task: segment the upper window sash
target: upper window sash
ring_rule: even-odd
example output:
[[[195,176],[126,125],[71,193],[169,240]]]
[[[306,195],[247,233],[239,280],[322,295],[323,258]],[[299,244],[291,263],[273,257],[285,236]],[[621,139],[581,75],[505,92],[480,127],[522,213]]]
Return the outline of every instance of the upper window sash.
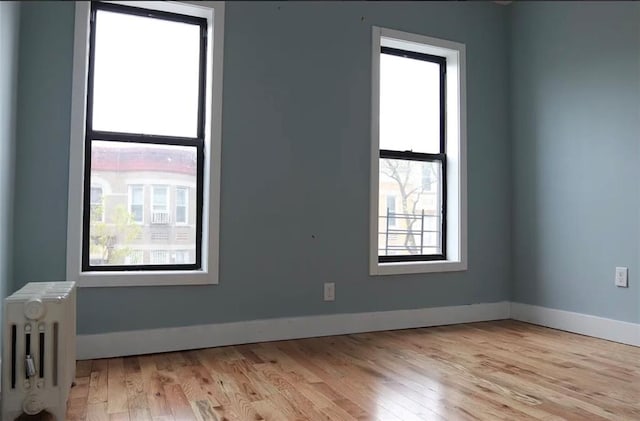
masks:
[[[205,111],[207,68],[207,34],[208,26],[207,19],[176,13],[131,6],[120,3],[91,2],[91,12],[89,42],[89,65],[87,85],[87,112],[86,123],[87,135],[91,135],[94,140],[118,140],[138,142],[153,142],[157,141],[169,143],[180,142],[188,144],[188,139],[204,139],[205,125]],[[184,133],[167,135],[167,133],[143,131],[119,130],[115,127],[110,128],[102,127],[94,128],[94,112],[96,65],[97,33],[100,23],[97,17],[99,11],[110,12],[116,16],[121,15],[121,19],[130,16],[146,18],[141,23],[148,19],[179,23],[199,28],[199,35],[188,42],[198,42],[198,53],[196,57],[198,61],[197,102],[197,108],[193,117],[196,121],[196,132],[194,136],[189,136]],[[159,84],[157,88],[160,91],[167,88]],[[102,77],[116,77],[108,73]],[[129,2],[143,5],[147,2]],[[182,40],[187,41],[184,34]],[[157,139],[149,139],[149,137],[157,137]],[[110,51],[105,50],[104,55]],[[187,60],[194,57],[183,58]],[[183,79],[178,80],[184,84]],[[104,18],[110,16],[105,14]],[[176,29],[181,29],[179,25]]]

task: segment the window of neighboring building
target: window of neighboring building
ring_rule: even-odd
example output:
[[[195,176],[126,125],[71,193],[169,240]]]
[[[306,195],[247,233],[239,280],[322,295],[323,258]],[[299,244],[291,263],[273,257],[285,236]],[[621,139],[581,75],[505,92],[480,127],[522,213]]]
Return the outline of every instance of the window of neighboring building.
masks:
[[[170,263],[169,260],[170,253],[168,251],[164,250],[152,250],[150,254],[150,263],[153,264],[166,264]]]
[[[178,250],[174,252],[174,262],[177,263],[181,263],[188,262],[189,260],[189,251],[187,250]]]
[[[142,250],[130,250],[127,254],[125,258],[126,263],[129,264],[143,264],[143,258],[144,254]]]
[[[70,159],[70,175],[68,251],[68,280],[79,280],[79,286],[104,286],[217,283],[222,77],[224,3],[206,1],[197,3],[125,1],[97,2],[76,2],[76,13]],[[172,193],[168,186],[178,184],[193,186],[193,224],[186,226],[188,242],[182,245],[194,250],[190,257],[176,264],[170,259],[150,258],[148,263],[137,252],[159,242],[171,251],[176,236],[170,234]],[[109,207],[102,209],[103,226],[98,226],[88,210],[97,211],[97,190],[91,189],[97,180],[106,180],[110,185]],[[176,198],[176,220],[187,222],[188,198],[179,189]],[[83,224],[78,230],[77,221],[81,219]]]
[[[92,221],[100,222],[104,222],[104,212],[103,191],[102,187],[98,186],[92,186],[90,193],[90,217]]]
[[[170,219],[169,212],[169,190],[168,186],[164,185],[164,186],[155,185],[152,189],[152,224],[168,224]]]
[[[184,224],[188,223],[188,212],[189,190],[187,187],[176,187],[176,201],[175,220],[176,224]]]
[[[423,191],[428,192],[433,191],[434,187],[438,181],[437,175],[435,172],[433,167],[425,165],[422,169],[422,187]]]
[[[139,223],[143,223],[144,219],[144,187],[141,185],[130,185],[128,191],[128,201],[129,203],[128,210],[132,221]]]
[[[168,186],[159,186],[155,185],[157,186],[153,186],[153,190],[152,211],[155,212],[168,212],[169,203],[169,199]]]
[[[387,210],[386,214],[386,218],[385,218],[388,223],[388,225],[392,227],[396,225],[396,199],[394,195],[387,195],[386,200],[387,205],[386,210]]]
[[[383,274],[429,272],[466,269],[466,226],[464,94],[464,46],[457,43],[397,31],[373,27],[373,51],[372,164],[371,274]],[[389,197],[393,197],[394,214],[392,223]],[[387,207],[377,206],[386,201]]]

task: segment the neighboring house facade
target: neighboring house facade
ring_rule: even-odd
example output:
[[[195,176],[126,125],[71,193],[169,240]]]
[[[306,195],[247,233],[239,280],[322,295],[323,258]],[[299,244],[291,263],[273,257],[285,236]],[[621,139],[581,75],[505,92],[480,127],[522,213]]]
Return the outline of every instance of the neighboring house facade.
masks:
[[[109,145],[94,145],[92,149],[90,240],[90,260],[92,264],[182,264],[195,262],[196,222],[197,209],[196,196],[196,155],[192,147],[125,145],[114,147],[112,141]],[[109,232],[109,241],[104,234]]]

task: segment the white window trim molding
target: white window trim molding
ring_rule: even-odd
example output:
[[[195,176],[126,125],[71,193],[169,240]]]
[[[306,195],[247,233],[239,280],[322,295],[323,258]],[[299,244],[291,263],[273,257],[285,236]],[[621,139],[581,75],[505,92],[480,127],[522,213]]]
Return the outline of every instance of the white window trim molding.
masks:
[[[464,44],[390,29],[389,29],[373,26],[372,31],[371,148],[370,205],[370,275],[382,275],[463,271],[467,269],[467,184],[466,145],[467,139],[466,116],[466,57]],[[389,47],[447,57],[446,105],[447,185],[447,260],[435,261],[380,263],[378,257],[379,168],[379,107],[380,49],[381,45]]]
[[[206,113],[205,154],[203,197],[202,251],[202,269],[197,271],[146,271],[126,272],[82,272],[82,234],[85,125],[89,36],[90,1],[78,1],[75,5],[74,60],[73,65],[69,172],[66,276],[68,281],[75,281],[79,287],[108,287],[217,284],[219,280],[219,250],[222,106],[225,1],[190,1],[186,2],[156,1],[121,1],[116,3],[201,17],[208,20]]]

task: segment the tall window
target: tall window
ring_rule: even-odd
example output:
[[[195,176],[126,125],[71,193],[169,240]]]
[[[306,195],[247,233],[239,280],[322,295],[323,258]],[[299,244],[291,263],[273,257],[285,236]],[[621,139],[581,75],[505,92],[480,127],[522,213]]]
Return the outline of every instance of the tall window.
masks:
[[[373,26],[372,49],[372,107],[371,218],[370,273],[376,275],[466,270],[466,154],[465,93],[465,46],[459,43]]]
[[[176,201],[175,222],[178,224],[186,224],[188,221],[188,211],[189,189],[186,187],[176,187]]]
[[[114,215],[106,215],[111,222],[107,227],[95,225],[85,212],[84,231],[83,266],[85,270],[166,270],[169,259],[152,258],[149,265],[142,264],[137,256],[131,256],[135,249],[142,249],[149,245],[140,242],[149,225],[138,225],[144,222],[144,184],[151,185],[151,224],[170,224],[168,180],[180,180],[196,186],[198,210],[202,209],[204,160],[204,145],[207,19],[162,11],[154,11],[112,3],[92,2],[90,23],[88,83],[85,141],[85,191],[89,191],[93,177],[109,180],[114,189],[113,196],[118,195],[117,186],[129,186],[129,207],[114,207]],[[199,210],[192,238],[195,260],[174,265],[176,269],[197,269],[201,266],[202,215]],[[92,263],[91,255],[102,255],[101,264]],[[86,210],[92,206],[86,193]]]
[[[168,224],[170,219],[169,214],[169,190],[168,186],[164,185],[154,185],[152,191],[152,224]]]
[[[380,47],[380,134],[379,191],[381,204],[388,196],[399,197],[400,206],[398,216],[381,213],[379,217],[379,262],[389,262],[428,260],[442,260],[446,258],[446,197],[443,193],[446,182],[445,99],[446,58],[389,47]],[[424,183],[425,173],[434,181],[435,189],[428,188]]]
[[[225,2],[221,1],[80,1],[75,2],[73,69],[70,122],[69,177],[66,278],[82,287],[217,284],[219,274],[219,240]],[[153,251],[185,251],[180,258],[150,258]],[[92,186],[108,187],[103,193],[102,221],[98,217],[98,193]],[[188,194],[175,189],[180,186],[188,187]]]
[[[142,223],[144,216],[144,187],[141,185],[130,185],[129,188],[128,198],[129,204],[128,211],[130,215],[131,220],[138,223]]]

